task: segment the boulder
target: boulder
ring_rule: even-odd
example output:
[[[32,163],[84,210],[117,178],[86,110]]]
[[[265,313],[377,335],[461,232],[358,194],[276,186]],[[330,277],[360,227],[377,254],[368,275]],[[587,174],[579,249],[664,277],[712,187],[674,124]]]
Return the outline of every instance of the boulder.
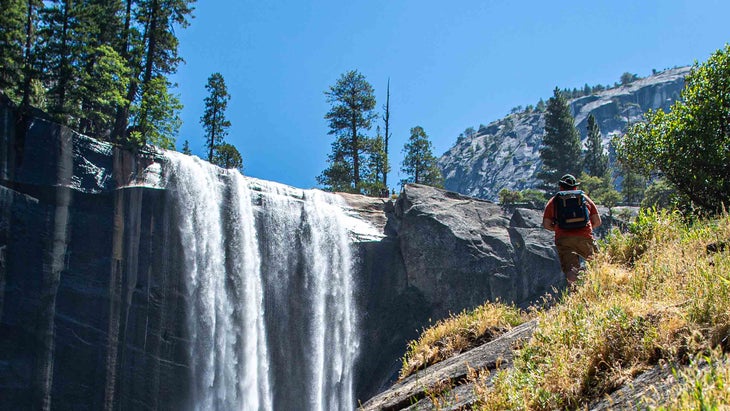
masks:
[[[511,215],[508,210],[494,203],[427,186],[412,184],[405,187],[395,207],[395,216],[398,221],[398,236],[406,273],[407,285],[417,288],[433,306],[432,315],[439,318],[478,306],[486,301],[502,301],[524,307],[530,305],[554,287],[560,287],[563,279],[552,245],[553,234],[541,228],[536,222],[541,220],[540,211],[520,209]]]

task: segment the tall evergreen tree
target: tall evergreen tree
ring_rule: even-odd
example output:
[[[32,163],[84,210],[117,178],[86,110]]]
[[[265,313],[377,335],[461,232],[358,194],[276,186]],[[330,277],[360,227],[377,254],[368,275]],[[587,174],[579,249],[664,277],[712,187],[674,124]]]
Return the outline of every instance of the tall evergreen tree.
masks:
[[[214,73],[209,77],[205,88],[209,91],[209,96],[205,98],[205,110],[203,115],[200,120],[206,133],[206,146],[208,150],[208,161],[213,162],[218,146],[222,144],[224,137],[229,133],[227,131],[231,124],[225,117],[225,112],[231,97],[228,93],[223,76],[219,73]]]
[[[373,110],[376,104],[373,88],[367,81],[363,75],[355,69],[341,75],[335,85],[325,92],[328,103],[332,104],[329,112],[325,115],[325,119],[329,121],[330,134],[336,137],[332,145],[332,153],[329,157],[329,166],[317,179],[319,183],[332,190],[343,190],[353,192],[360,192],[362,175],[361,164],[367,160],[363,157],[367,154],[367,138],[362,132],[370,129],[372,121],[377,117]]]
[[[74,80],[77,76],[78,63],[81,44],[78,40],[77,31],[79,24],[77,13],[78,7],[74,7],[72,0],[52,0],[44,2],[45,6],[41,11],[42,27],[40,34],[42,47],[39,53],[41,69],[44,84],[48,86],[49,112],[57,121],[73,127],[69,113],[74,104],[68,100],[68,93],[74,86]]]
[[[383,146],[384,161],[382,170],[383,176],[382,183],[383,181],[383,185],[387,190],[387,177],[390,170],[390,166],[388,153],[390,134],[389,128],[390,120],[390,107],[389,103],[390,97],[390,79],[388,79],[387,88],[386,100],[386,104],[384,108],[384,113],[383,117],[385,129],[385,133],[384,137]]]
[[[39,24],[38,11],[43,5],[42,1],[38,0],[27,0],[26,5],[26,9],[25,40],[23,56],[23,81],[22,90],[21,111],[24,113],[28,111],[33,97],[33,83],[38,80],[36,60],[37,56],[35,44],[37,36],[36,32]]]
[[[49,112],[59,121],[83,133],[101,137],[110,131],[116,108],[125,104],[124,92],[127,86],[129,68],[117,50],[122,22],[120,0],[86,0],[80,1],[56,0],[47,2],[41,13],[42,23],[40,33],[38,66],[43,74],[42,79],[48,90]]]
[[[0,90],[2,90],[10,97],[18,103],[22,93],[21,87],[23,75],[24,56],[25,25],[27,14],[28,1],[23,0],[2,0],[2,13],[0,13]]]
[[[643,198],[647,186],[647,182],[646,178],[636,171],[629,165],[625,163],[620,163],[620,173],[623,178],[622,183],[622,193],[624,201],[630,205],[638,205]]]
[[[179,113],[182,107],[178,97],[169,92],[170,84],[165,76],[154,76],[150,83],[146,86],[147,90],[138,106],[135,106],[132,112],[135,124],[127,140],[136,145],[141,146],[147,143],[168,149],[174,149],[176,136],[182,123]],[[144,116],[144,127],[140,122]]]
[[[421,126],[411,128],[411,134],[408,141],[404,146],[403,151],[405,155],[401,170],[408,176],[403,182],[409,182],[428,185],[436,187],[443,187],[443,178],[437,163],[437,159],[432,155],[432,145],[427,135]]]
[[[546,187],[554,187],[562,174],[569,173],[579,176],[582,166],[580,136],[574,125],[574,119],[571,113],[567,100],[556,86],[553,97],[548,100],[545,117],[545,132],[543,138],[543,145],[540,150],[540,157],[542,161],[542,170],[537,176],[545,182]]]
[[[122,53],[122,34],[124,11],[121,0],[84,0],[78,14],[79,23],[76,34],[81,44],[79,56],[78,78],[77,83],[71,90],[71,98],[75,103],[72,109],[72,115],[78,119],[78,130],[83,133],[99,137],[106,136],[111,133],[117,108],[126,104],[126,91],[129,84],[129,76],[132,71]]]
[[[128,59],[129,65],[133,70],[130,79],[126,98],[129,103],[117,111],[116,121],[112,137],[118,140],[126,135],[131,111],[134,112],[134,128],[144,140],[153,122],[160,119],[151,118],[153,106],[143,102],[153,100],[161,100],[155,96],[147,97],[148,93],[159,94],[161,82],[160,77],[165,78],[165,87],[169,88],[170,84],[165,77],[175,73],[178,65],[182,60],[178,55],[178,41],[174,31],[175,27],[188,27],[188,18],[192,13],[194,0],[127,0],[123,29],[124,43],[122,56]]]
[[[387,191],[387,187],[380,177],[385,175],[384,169],[386,165],[384,146],[384,139],[380,132],[380,128],[378,125],[375,138],[366,138],[366,150],[369,154],[366,159],[367,160],[364,164],[363,174],[363,178],[360,183],[361,189],[366,195],[373,196],[380,196]]]
[[[189,145],[189,141],[187,140],[186,139],[183,143],[183,145],[181,151],[182,153],[188,155],[192,155],[192,152]]]
[[[600,177],[604,176],[608,170],[608,156],[604,149],[602,141],[601,132],[594,115],[590,114],[587,120],[587,132],[586,147],[583,153],[583,169],[590,175]]]

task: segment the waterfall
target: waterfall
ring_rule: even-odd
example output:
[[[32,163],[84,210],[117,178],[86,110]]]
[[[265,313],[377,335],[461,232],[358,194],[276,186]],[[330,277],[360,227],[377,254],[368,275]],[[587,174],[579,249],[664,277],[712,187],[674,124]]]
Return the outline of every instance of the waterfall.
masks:
[[[191,410],[348,410],[354,408],[353,367],[358,347],[357,328],[354,306],[351,245],[340,198],[317,190],[301,190],[279,184],[245,177],[236,171],[220,169],[196,158],[169,152],[165,183],[171,196],[170,203],[179,225],[180,244],[184,257],[191,379]]]

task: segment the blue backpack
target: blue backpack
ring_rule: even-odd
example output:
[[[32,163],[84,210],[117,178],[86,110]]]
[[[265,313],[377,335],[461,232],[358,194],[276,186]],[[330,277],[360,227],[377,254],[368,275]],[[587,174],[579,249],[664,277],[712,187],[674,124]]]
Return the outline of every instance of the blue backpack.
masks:
[[[589,222],[589,213],[587,201],[583,191],[579,190],[571,190],[569,191],[559,191],[555,196],[553,201],[555,208],[555,213],[558,226],[562,229],[578,229],[587,226]]]

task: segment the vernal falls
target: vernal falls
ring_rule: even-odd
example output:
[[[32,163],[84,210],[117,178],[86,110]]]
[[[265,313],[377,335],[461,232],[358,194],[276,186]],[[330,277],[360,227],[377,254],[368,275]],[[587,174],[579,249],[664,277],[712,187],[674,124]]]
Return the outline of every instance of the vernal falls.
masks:
[[[170,152],[166,154],[170,164],[163,177],[174,215],[173,221],[179,221],[180,239],[184,257],[191,379],[191,410],[345,410],[354,408],[353,367],[358,349],[358,327],[354,309],[353,256],[341,197],[315,190],[301,190],[279,184],[248,178],[233,170],[222,170],[196,158]]]

